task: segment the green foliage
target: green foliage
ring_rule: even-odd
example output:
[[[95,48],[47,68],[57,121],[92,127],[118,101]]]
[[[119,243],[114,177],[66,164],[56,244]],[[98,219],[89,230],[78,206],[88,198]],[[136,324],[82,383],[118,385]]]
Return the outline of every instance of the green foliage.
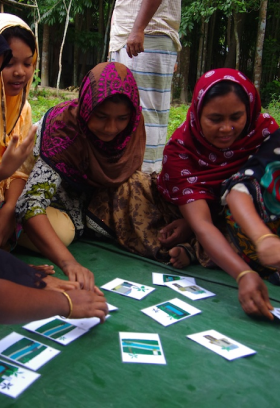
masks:
[[[29,102],[31,106],[32,112],[32,118],[34,124],[52,107],[70,98],[63,94],[58,97],[56,95],[55,90],[51,91],[45,88],[41,88],[43,89],[38,89],[36,94],[32,88],[29,95]]]
[[[167,141],[171,137],[175,130],[185,121],[188,108],[188,106],[184,105],[181,105],[177,106],[171,106],[169,118],[168,128],[167,137]]]
[[[276,95],[273,95],[271,100],[267,108],[268,111],[271,116],[275,119],[279,126],[280,124],[280,94]]]

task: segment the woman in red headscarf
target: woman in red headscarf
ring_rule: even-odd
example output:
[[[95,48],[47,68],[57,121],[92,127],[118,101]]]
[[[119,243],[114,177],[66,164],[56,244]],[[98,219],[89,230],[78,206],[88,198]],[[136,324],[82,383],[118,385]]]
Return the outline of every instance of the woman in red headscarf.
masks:
[[[257,273],[253,273],[248,265],[232,248],[222,233],[216,225],[220,207],[220,193],[222,182],[238,171],[241,166],[245,164],[250,156],[255,154],[268,135],[274,133],[274,138],[279,136],[278,126],[274,119],[267,114],[261,114],[261,104],[259,96],[255,87],[241,72],[231,69],[216,69],[204,74],[196,84],[191,105],[188,112],[186,121],[177,129],[166,146],[164,152],[162,171],[158,178],[158,188],[166,200],[177,205],[185,219],[195,234],[198,241],[213,262],[237,280],[239,287],[239,299],[245,312],[251,314],[264,315],[271,319],[273,318],[269,310],[273,308],[269,302],[267,290],[262,280]],[[183,249],[174,247],[170,252],[175,266],[179,260]]]

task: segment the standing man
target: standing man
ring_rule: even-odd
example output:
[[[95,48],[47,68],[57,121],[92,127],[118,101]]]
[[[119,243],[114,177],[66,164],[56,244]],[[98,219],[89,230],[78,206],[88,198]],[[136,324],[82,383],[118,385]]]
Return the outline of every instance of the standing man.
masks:
[[[140,94],[140,100],[143,110],[147,140],[144,161],[142,168],[144,172],[160,171],[161,167],[163,149],[166,142],[168,120],[169,116],[172,78],[178,52],[181,48],[178,32],[181,18],[181,0],[116,0],[112,21],[109,50],[111,60],[123,63],[132,71],[137,83]]]

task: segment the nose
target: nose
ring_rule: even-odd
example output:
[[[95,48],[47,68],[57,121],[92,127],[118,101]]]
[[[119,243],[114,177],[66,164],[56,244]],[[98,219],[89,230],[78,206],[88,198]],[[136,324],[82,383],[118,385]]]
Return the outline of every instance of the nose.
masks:
[[[23,65],[21,64],[17,64],[14,69],[14,75],[17,76],[21,76],[25,75],[25,70]]]
[[[229,123],[224,123],[220,126],[219,130],[222,132],[229,132],[233,130],[235,128]]]
[[[111,119],[112,120],[107,120],[106,122],[105,129],[106,133],[111,135],[114,134],[118,133],[117,122],[115,120]]]

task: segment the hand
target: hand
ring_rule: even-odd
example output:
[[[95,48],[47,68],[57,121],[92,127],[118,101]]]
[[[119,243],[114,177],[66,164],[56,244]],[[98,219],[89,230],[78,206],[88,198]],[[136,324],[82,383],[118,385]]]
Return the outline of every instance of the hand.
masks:
[[[55,273],[54,266],[52,265],[37,265],[29,264],[29,266],[36,270],[45,272],[47,275],[51,275]]]
[[[144,52],[144,31],[138,31],[134,32],[132,31],[129,36],[127,41],[126,50],[129,57],[132,58],[132,56],[138,56],[139,53]]]
[[[42,279],[42,281],[46,283],[46,288],[45,286],[44,290],[49,290],[58,291],[60,292],[72,290],[76,290],[80,289],[80,285],[79,282],[68,281],[64,280],[52,276],[48,276]]]
[[[13,136],[6,150],[3,155],[2,160],[0,167],[0,179],[5,179],[11,176],[23,163],[27,158],[33,149],[35,136],[37,128],[37,126],[33,125],[27,136],[19,146],[17,146],[18,140],[19,139],[17,135]]]
[[[269,300],[267,287],[266,286],[258,274],[254,273],[248,273],[241,278],[239,282],[239,300],[244,311],[249,315],[264,316],[273,321],[273,316],[270,312],[273,308]]]
[[[257,245],[257,251],[258,257],[263,266],[268,266],[273,267],[280,271],[280,239],[276,237],[272,236],[273,237],[268,237],[266,238]]]
[[[92,272],[88,269],[84,267],[75,260],[71,260],[64,263],[62,267],[63,272],[67,275],[70,281],[75,281],[79,282],[80,286],[81,290],[82,289],[93,291],[94,289],[94,276]]]
[[[73,305],[73,309],[72,313],[71,318],[79,318],[96,317],[100,318],[102,324],[105,320],[105,317],[108,313],[108,307],[103,293],[95,286],[93,291],[78,290],[74,290],[67,292],[71,299]]]
[[[185,243],[190,237],[192,233],[192,231],[189,226],[189,225],[185,219],[181,218],[172,222],[162,229],[160,231],[159,241],[164,247],[171,248],[179,244]]]

